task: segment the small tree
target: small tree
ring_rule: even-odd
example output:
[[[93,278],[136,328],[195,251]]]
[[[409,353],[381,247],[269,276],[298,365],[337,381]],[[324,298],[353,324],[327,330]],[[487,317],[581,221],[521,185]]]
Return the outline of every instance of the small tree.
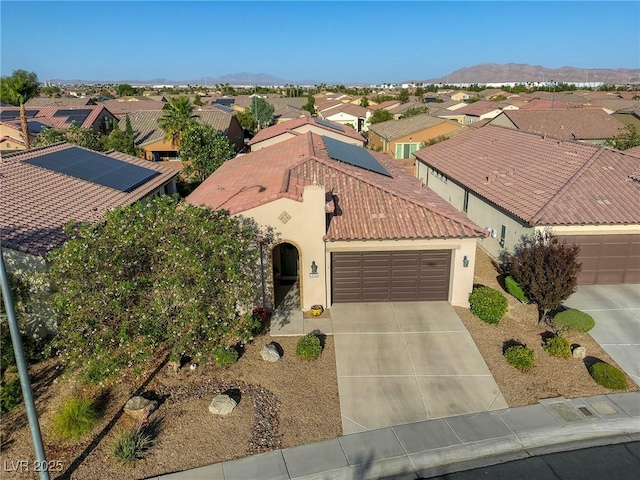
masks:
[[[397,99],[402,103],[407,103],[409,100],[409,92],[408,90],[403,88],[404,89],[401,89],[399,94],[398,95]]]
[[[429,112],[429,108],[425,106],[413,106],[415,107],[411,107],[404,112],[399,118],[401,119],[410,117],[422,114],[428,114]]]
[[[386,121],[392,120],[394,119],[394,115],[392,113],[385,109],[382,108],[377,110],[371,115],[370,122],[372,124],[380,123]]]
[[[135,138],[129,116],[127,114],[125,120],[125,126],[124,131],[119,128],[114,129],[109,136],[103,137],[104,148],[107,150],[111,149],[134,156],[138,156],[138,150],[135,144]]]
[[[619,150],[626,150],[634,147],[640,145],[640,133],[634,125],[630,124],[620,129],[620,133],[616,136],[611,139],[611,143],[613,147]]]
[[[510,259],[512,276],[520,283],[530,300],[537,304],[539,312],[539,325],[544,323],[549,312],[560,307],[563,301],[576,291],[577,278],[582,266],[578,261],[579,246],[574,244],[570,245],[564,242],[547,230],[536,232],[532,235],[523,237],[520,243],[514,248],[514,252]]]
[[[360,106],[365,107],[365,108],[369,106],[369,101],[367,97],[365,96],[363,96],[360,101]]]
[[[315,101],[314,97],[310,94],[308,94],[307,97],[307,103],[301,108],[306,111],[307,111],[312,114],[316,113],[315,108]]]
[[[254,115],[250,109],[245,109],[245,110],[236,114],[238,120],[243,129],[252,134],[254,134],[256,130],[256,121]]]
[[[263,98],[253,97],[251,104],[251,112],[255,119],[258,131],[259,130],[271,124],[273,120],[274,106],[270,104]]]
[[[184,168],[184,174],[193,180],[200,183],[202,182],[227,160],[233,158],[235,154],[235,150],[233,146],[226,136],[209,125],[201,124],[193,124],[185,132],[182,139],[180,153],[182,158],[189,161]]]
[[[45,128],[34,138],[34,146],[40,147],[49,145],[63,141],[96,151],[102,151],[107,148],[105,142],[101,136],[97,134],[90,128],[80,128],[75,123],[66,129],[59,129]]]

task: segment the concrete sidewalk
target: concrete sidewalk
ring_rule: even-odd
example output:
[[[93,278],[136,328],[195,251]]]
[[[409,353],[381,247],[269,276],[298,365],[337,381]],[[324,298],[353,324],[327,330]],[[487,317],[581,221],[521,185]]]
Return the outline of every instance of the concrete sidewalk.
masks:
[[[534,452],[546,453],[560,444],[622,435],[627,440],[640,440],[640,392],[596,396],[567,400],[562,398],[546,399],[535,405],[419,422],[353,434],[327,441],[295,447],[167,475],[151,478],[155,480],[283,480],[300,479],[305,480],[370,479],[387,477],[413,479],[451,472],[451,465],[463,462],[475,462],[475,467],[501,462],[488,458],[499,454],[504,461],[532,456]]]

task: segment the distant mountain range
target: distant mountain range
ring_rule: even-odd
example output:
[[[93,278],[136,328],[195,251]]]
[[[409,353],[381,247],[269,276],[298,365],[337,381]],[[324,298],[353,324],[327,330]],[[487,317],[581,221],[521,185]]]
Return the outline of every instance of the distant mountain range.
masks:
[[[462,68],[442,77],[425,80],[410,80],[426,83],[478,83],[501,82],[600,82],[612,84],[640,83],[640,69],[585,69],[573,67],[565,67],[553,69],[537,65],[519,64],[511,63],[506,65],[496,64],[483,64]],[[312,79],[286,79],[263,73],[252,73],[242,72],[215,77],[211,76],[185,80],[158,78],[144,80],[136,79],[108,80],[52,79],[48,81],[57,84],[76,84],[125,83],[136,85],[207,85],[224,84],[228,83],[232,85],[277,85],[294,84],[299,85],[338,84],[343,82],[322,82]],[[370,85],[366,82],[356,82],[351,85]]]
[[[444,76],[424,81],[426,83],[477,83],[500,82],[547,82],[551,81],[560,82],[602,82],[608,84],[640,83],[640,69],[585,69],[573,67],[565,67],[553,69],[535,65],[509,63],[504,65],[498,64],[481,64],[470,67],[465,67]]]

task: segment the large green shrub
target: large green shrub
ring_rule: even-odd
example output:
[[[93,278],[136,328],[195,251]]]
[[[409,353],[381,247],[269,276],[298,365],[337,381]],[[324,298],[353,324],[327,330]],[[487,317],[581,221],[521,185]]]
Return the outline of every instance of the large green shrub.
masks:
[[[88,399],[77,397],[71,397],[62,405],[61,409],[54,414],[52,423],[54,434],[62,440],[69,440],[76,441],[91,430],[97,423],[101,417],[100,412],[95,403]]]
[[[524,291],[518,282],[511,276],[507,276],[505,279],[505,286],[508,293],[513,296],[519,300],[523,303],[529,303],[529,300],[526,295]]]
[[[297,356],[306,360],[315,360],[320,356],[322,352],[322,348],[320,340],[316,335],[310,333],[300,338],[298,342],[296,349],[296,354]]]
[[[553,325],[555,329],[561,331],[567,329],[579,332],[585,333],[591,330],[595,325],[594,319],[586,313],[575,309],[568,309],[555,315],[553,319]]]
[[[623,390],[627,388],[627,378],[624,372],[613,366],[603,361],[600,361],[593,364],[590,369],[590,372],[594,380],[600,385],[610,389]]]
[[[572,353],[570,343],[563,337],[559,335],[556,335],[548,339],[547,339],[543,347],[551,356],[566,358],[571,357]]]
[[[22,392],[19,378],[17,377],[8,381],[0,380],[0,416],[10,411],[22,401]]]
[[[469,300],[471,307],[471,311],[481,319],[486,322],[492,324],[497,324],[507,311],[508,307],[508,303],[506,298],[500,291],[487,287],[476,287],[470,295]]]
[[[531,369],[535,366],[535,354],[533,350],[523,345],[515,345],[510,347],[505,351],[504,355],[509,364],[522,371],[527,371]]]
[[[224,211],[190,205],[174,197],[163,196],[109,211],[100,225],[77,225],[66,228],[71,240],[51,253],[50,282],[57,286],[52,298],[58,317],[59,331],[56,342],[64,362],[73,367],[118,357],[127,365],[136,365],[151,357],[159,345],[165,345],[172,352],[205,363],[213,350],[221,345],[231,345],[247,339],[255,325],[246,326],[247,311],[256,301],[260,290],[259,245],[256,241],[257,226],[253,220],[233,217]]]

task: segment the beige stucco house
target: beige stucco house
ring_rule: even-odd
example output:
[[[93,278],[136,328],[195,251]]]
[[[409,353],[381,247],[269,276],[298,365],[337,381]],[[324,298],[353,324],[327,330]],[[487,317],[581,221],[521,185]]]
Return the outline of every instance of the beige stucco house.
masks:
[[[263,227],[273,229],[275,240],[269,247],[264,260],[268,307],[277,307],[283,298],[283,289],[297,288],[299,292],[299,309],[306,310],[317,303],[326,307],[336,303],[423,300],[444,300],[456,305],[468,305],[468,295],[472,288],[476,241],[484,235],[483,230],[459,213],[430,190],[383,155],[327,137],[307,132],[255,152],[227,161],[187,198],[189,203],[228,210],[231,214],[254,218]]]
[[[640,283],[640,157],[613,149],[572,141],[565,141],[496,126],[489,125],[417,151],[417,176],[422,182],[474,222],[486,229],[489,236],[479,242],[495,258],[505,249],[512,250],[522,237],[540,229],[549,228],[565,240],[580,245],[580,260],[583,266],[579,280],[580,284]]]

